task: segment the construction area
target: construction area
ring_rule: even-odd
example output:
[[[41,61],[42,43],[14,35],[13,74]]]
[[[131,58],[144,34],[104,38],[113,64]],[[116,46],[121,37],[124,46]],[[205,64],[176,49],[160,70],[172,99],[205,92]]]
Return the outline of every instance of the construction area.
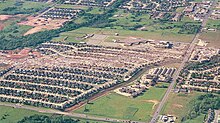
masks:
[[[7,70],[6,68],[0,78],[1,82],[0,89],[2,101],[8,101],[17,103],[21,103],[37,106],[47,107],[64,110],[88,98],[101,91],[114,86],[120,83],[128,80],[134,76],[142,69],[150,65],[173,61],[182,59],[185,49],[180,50],[180,49],[174,47],[171,49],[163,49],[160,47],[154,48],[154,52],[145,48],[139,48],[132,47],[128,48],[110,47],[101,46],[76,43],[44,43],[35,49],[26,49],[16,53],[12,52],[1,52],[1,63],[7,64],[11,66]]]

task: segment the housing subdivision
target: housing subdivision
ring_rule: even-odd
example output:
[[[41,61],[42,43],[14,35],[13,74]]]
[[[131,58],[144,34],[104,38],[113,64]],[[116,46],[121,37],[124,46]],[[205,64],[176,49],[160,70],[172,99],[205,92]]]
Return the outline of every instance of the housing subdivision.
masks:
[[[0,63],[7,65],[7,67],[0,72],[0,100],[4,102],[22,103],[28,105],[39,106],[63,110],[67,109],[103,91],[116,85],[127,81],[133,77],[144,68],[158,64],[168,63],[174,61],[181,61],[186,50],[187,44],[181,49],[176,44],[171,48],[148,46],[154,49],[146,48],[146,44],[139,44],[137,48],[132,46],[124,47],[116,47],[92,45],[84,43],[58,43],[48,42],[40,45],[35,49],[26,48],[20,51],[0,51]],[[161,77],[160,80],[164,81],[176,70],[172,68],[157,68],[153,70],[157,72],[153,75]],[[136,83],[135,88],[144,91],[145,87]]]
[[[64,8],[53,8],[48,11],[42,14],[40,17],[46,18],[59,19],[71,19],[75,18],[80,11],[81,11],[80,9]]]
[[[122,8],[130,10],[130,9],[143,10],[160,11],[173,11],[177,8],[179,7],[183,7],[189,4],[189,0],[151,0],[147,1],[139,0],[130,0],[123,3],[125,4],[121,6]]]
[[[162,67],[158,68],[155,68],[151,69],[139,79],[141,80],[134,83],[134,84],[122,87],[115,90],[115,92],[121,95],[130,97],[134,98],[142,94],[146,91],[152,86],[154,86],[158,83],[161,82],[170,83],[172,80],[172,76],[174,73],[176,69],[177,68],[171,68]]]
[[[178,88],[181,90],[189,91],[193,90],[205,92],[215,92],[219,93],[220,91],[220,61],[219,49],[215,48],[205,47],[201,47],[197,46],[191,56],[190,61],[186,67],[182,70],[180,75],[177,81],[178,83],[177,89]]]
[[[64,0],[64,4],[80,5],[89,6],[96,6],[103,7],[107,7],[113,4],[116,0]]]

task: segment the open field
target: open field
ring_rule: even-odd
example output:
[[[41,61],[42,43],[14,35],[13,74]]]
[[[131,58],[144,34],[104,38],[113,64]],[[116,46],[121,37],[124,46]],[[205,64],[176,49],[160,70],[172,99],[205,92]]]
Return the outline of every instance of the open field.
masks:
[[[189,120],[182,122],[185,123],[202,123],[204,120],[205,115],[203,114],[199,116],[194,119]]]
[[[0,15],[0,21],[3,21],[8,19],[12,16],[8,15]]]
[[[54,41],[62,40],[65,36],[69,37],[74,37],[74,38],[79,34],[94,34],[106,36],[102,41],[100,39],[100,42],[104,43],[108,42],[112,42],[113,39],[118,40],[129,38],[140,38],[158,40],[180,42],[185,42],[187,43],[192,41],[194,35],[178,34],[177,34],[170,32],[165,32],[161,31],[161,32],[141,31],[136,31],[126,30],[116,29],[98,28],[94,28],[84,27],[82,28],[64,33],[61,33],[60,37],[53,40],[56,40]],[[86,42],[90,40],[89,38],[83,41],[85,41]],[[120,34],[118,35],[120,36],[115,36],[116,33]],[[71,38],[70,39],[66,41],[72,41]],[[75,41],[77,42],[79,42],[80,41]],[[72,40],[74,41],[76,40]]]
[[[29,30],[33,28],[30,26],[22,25],[18,25],[14,24],[16,25],[12,25],[4,27],[4,32],[0,34],[2,35],[2,34],[9,38],[10,38],[11,35],[17,37],[21,36]]]
[[[65,4],[61,4],[56,6],[58,8],[67,8],[80,9],[87,10],[89,8],[86,6],[75,5]]]
[[[12,15],[17,14],[32,14],[43,9],[44,8],[48,7],[51,4],[38,2],[23,1],[21,2],[13,0],[7,0],[7,2],[0,2],[0,14],[7,14],[11,15],[12,13]]]
[[[22,25],[28,26],[32,26],[35,27],[27,31],[24,35],[32,34],[40,31],[47,30],[55,29],[60,28],[63,24],[63,23],[67,21],[67,19],[52,19],[48,18],[50,19],[40,18],[32,17],[28,17],[27,20],[23,21],[17,24]]]
[[[8,15],[0,14],[0,24],[4,25],[5,26],[10,26],[12,23],[16,23],[20,21],[25,18],[26,18],[27,15],[23,14],[13,15]]]
[[[94,14],[103,14],[104,11],[100,8],[94,7],[91,9],[92,10],[87,13]]]
[[[37,114],[38,115],[46,115],[51,116],[55,114],[50,114],[42,113],[30,110],[23,109],[19,108],[16,108],[4,106],[0,106],[1,111],[0,114],[0,123],[16,123],[21,120],[25,117],[26,117]],[[98,121],[90,120],[82,119],[78,119],[80,120],[79,123],[88,123],[86,122],[93,123],[105,123],[107,122]],[[79,118],[75,118],[73,119],[77,119]]]
[[[220,28],[219,25],[220,27],[220,20],[215,20],[209,19],[207,22],[206,28],[207,27],[208,28],[212,28],[217,29],[215,28]]]
[[[149,121],[153,112],[166,90],[166,88],[160,88],[152,87],[148,90],[142,95],[135,98],[131,98],[116,94],[117,93],[111,93],[96,100],[88,103],[88,104],[77,110],[75,112],[98,116],[102,117],[109,117],[122,119],[126,119],[144,121]],[[85,112],[84,111],[85,107],[89,111]]]
[[[203,93],[195,92],[193,92],[189,94],[183,94],[171,93],[169,96],[167,103],[165,105],[161,114],[168,114],[173,115],[177,117],[177,122],[180,122],[182,117],[183,117],[187,114],[190,109],[192,105],[193,104],[190,104],[191,101]]]
[[[0,106],[1,111],[0,112],[0,123],[16,123],[16,122],[21,120],[22,119],[26,116],[30,116],[36,114],[42,114],[34,111],[23,109],[18,109],[10,107],[2,106]]]
[[[73,42],[77,42],[78,43],[82,41],[86,41],[84,40],[77,40],[77,37],[82,37],[86,34],[82,33],[77,33],[67,32],[63,32],[65,33],[61,33],[59,37],[52,39],[53,41],[57,42],[62,41]]]
[[[206,28],[211,29],[216,29],[216,31],[204,31],[200,37],[201,39],[208,42],[209,43],[208,46],[219,48],[220,46],[220,31],[219,29],[220,25],[220,21],[218,20],[214,20],[210,19],[207,21],[207,25]]]
[[[152,19],[150,15],[151,14],[141,14],[143,13],[138,14],[127,12],[123,10],[120,10],[114,13],[115,14],[111,19],[116,20],[110,23],[111,26],[109,27],[113,29],[117,29],[136,30],[144,30],[158,32],[162,32],[160,31],[167,32],[171,32],[176,34],[181,33],[188,34],[189,30],[184,30],[186,31],[180,30],[183,28],[184,24],[189,23],[195,25],[200,25],[201,23],[194,21],[185,16],[180,21],[174,22],[176,21],[162,21],[158,19]],[[181,11],[180,9],[179,11]]]
[[[170,63],[172,64],[167,64],[163,67],[168,67],[179,68],[180,64],[181,63]]]
[[[207,46],[213,47],[220,48],[220,31],[215,31],[217,32],[203,32],[200,37],[200,39],[201,39],[208,42],[208,45]]]
[[[173,22],[163,21],[151,19],[149,14],[133,14],[129,12],[125,12],[124,10],[119,10],[113,14],[115,15],[109,19],[113,20],[107,25],[103,28],[91,28],[87,27],[67,32],[69,33],[68,35],[64,34],[61,34],[61,37],[54,39],[56,41],[62,40],[66,36],[70,38],[65,41],[69,41],[78,42],[80,41],[72,40],[73,38],[70,37],[74,37],[75,33],[80,33],[91,34],[106,35],[106,39],[103,39],[102,43],[106,44],[106,42],[112,42],[112,40],[120,40],[131,37],[138,38],[150,39],[159,40],[171,41],[184,42],[191,42],[194,36],[194,34],[190,34],[190,29],[187,30],[183,29],[186,24],[193,25],[200,25],[201,23],[193,21],[187,17],[183,17],[181,21],[177,22]],[[89,11],[87,11],[87,13],[96,14],[100,14],[104,11],[102,9],[94,7]],[[79,18],[75,19],[76,24],[77,23],[81,23],[85,21],[82,16]],[[119,33],[119,36],[115,36],[115,33]],[[85,42],[90,40],[88,39],[83,41],[85,41]],[[92,42],[92,44],[98,44],[93,42]],[[62,36],[65,35],[64,37]]]
[[[0,17],[2,17],[2,20],[0,20],[0,30],[3,30],[0,33],[1,36],[4,36],[8,39],[15,37],[17,37],[21,36],[29,30],[32,29],[32,26],[22,25],[18,25],[17,23],[20,19],[24,17],[24,15],[18,15],[13,17],[2,15]]]

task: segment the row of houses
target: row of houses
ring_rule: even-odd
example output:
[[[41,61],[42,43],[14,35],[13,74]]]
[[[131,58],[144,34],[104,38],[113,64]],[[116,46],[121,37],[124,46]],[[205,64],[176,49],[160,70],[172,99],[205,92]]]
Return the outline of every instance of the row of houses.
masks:
[[[147,86],[145,84],[141,83],[137,83],[129,86],[122,87],[118,89],[115,90],[115,92],[121,95],[130,97],[134,98],[142,94],[147,90]]]
[[[191,6],[186,7],[184,10],[184,14],[189,17],[195,20],[196,21],[203,21],[203,20],[209,11],[210,7],[211,7],[212,3],[211,1],[204,1],[202,2],[193,2],[192,1]]]
[[[210,18],[216,20],[220,19],[220,10],[213,10],[211,15]]]
[[[159,82],[163,82],[170,83],[172,81],[172,77],[174,73],[177,70],[174,68],[170,68],[162,67],[160,68],[156,68],[149,70],[148,74],[144,75],[141,79],[141,82],[150,84],[152,86],[156,85]]]
[[[64,3],[65,4],[79,5],[92,6],[107,7],[111,5],[116,0],[65,0]]]
[[[42,15],[41,16],[41,17],[46,18],[61,19],[71,19],[77,16],[77,14],[81,11],[83,11],[79,9],[65,8],[54,8],[52,9],[51,9]]]
[[[171,21],[178,22],[176,21],[180,21],[183,16],[184,15],[180,12],[176,12],[170,13],[164,12],[154,11],[156,12],[151,12],[151,18],[157,20],[158,19],[162,19],[160,20],[165,19]],[[167,13],[169,16],[166,16]]]
[[[189,3],[189,1],[187,0],[159,0],[155,1],[151,0],[147,1],[137,0],[133,0],[129,1],[125,1],[123,5],[122,4],[121,8],[129,10],[143,10],[154,11],[167,12],[171,12],[175,11],[178,7],[183,7],[188,5]]]

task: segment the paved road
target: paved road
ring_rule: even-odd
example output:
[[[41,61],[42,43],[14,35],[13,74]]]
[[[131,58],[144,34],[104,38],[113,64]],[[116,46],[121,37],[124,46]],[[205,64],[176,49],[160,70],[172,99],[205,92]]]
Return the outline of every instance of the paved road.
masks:
[[[215,110],[215,114],[214,123],[218,123],[219,116],[220,114],[220,110]]]
[[[195,47],[199,37],[201,33],[201,30],[195,35],[195,36],[192,41],[188,48],[188,50],[187,50],[184,58],[183,59],[183,60],[180,65],[177,71],[174,73],[173,80],[167,90],[164,96],[156,110],[154,114],[150,123],[156,123],[160,113],[164,105],[167,100],[170,93],[171,93],[172,89],[176,83],[176,81],[180,73],[180,72],[188,61]],[[209,16],[211,15],[213,6],[216,4],[216,1],[213,1],[210,11],[209,11],[202,22],[201,26],[203,27],[201,29],[204,27],[205,27],[206,24]]]

